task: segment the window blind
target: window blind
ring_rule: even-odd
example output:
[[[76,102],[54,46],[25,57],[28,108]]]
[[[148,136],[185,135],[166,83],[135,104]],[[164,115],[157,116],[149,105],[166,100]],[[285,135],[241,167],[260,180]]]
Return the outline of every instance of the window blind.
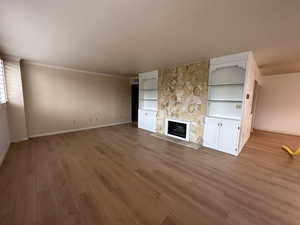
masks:
[[[6,85],[4,71],[4,65],[3,60],[0,59],[0,104],[5,103],[6,103],[7,99],[6,94]]]

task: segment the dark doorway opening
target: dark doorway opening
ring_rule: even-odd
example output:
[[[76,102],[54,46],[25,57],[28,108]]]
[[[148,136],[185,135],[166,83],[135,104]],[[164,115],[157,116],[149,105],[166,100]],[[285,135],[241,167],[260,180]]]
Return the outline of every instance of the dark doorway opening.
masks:
[[[137,124],[138,120],[138,116],[139,100],[139,88],[138,84],[135,84],[131,85],[131,117],[133,124]]]

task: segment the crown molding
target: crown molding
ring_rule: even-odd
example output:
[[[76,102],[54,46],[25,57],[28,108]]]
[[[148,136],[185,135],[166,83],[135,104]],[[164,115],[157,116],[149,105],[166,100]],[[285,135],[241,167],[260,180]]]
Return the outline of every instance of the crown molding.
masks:
[[[21,59],[20,57],[9,55],[1,54],[0,52],[0,58],[5,61],[11,61],[20,63]]]
[[[97,75],[114,78],[123,79],[127,79],[127,81],[130,77],[126,75],[122,76],[122,75],[109,74],[96,72],[89,71],[76,69],[62,66],[58,66],[54,65],[39,63],[34,61],[28,60],[22,60],[21,63],[24,64],[34,65],[37,66],[49,68],[61,70],[71,71],[73,72],[89,74],[93,75]]]

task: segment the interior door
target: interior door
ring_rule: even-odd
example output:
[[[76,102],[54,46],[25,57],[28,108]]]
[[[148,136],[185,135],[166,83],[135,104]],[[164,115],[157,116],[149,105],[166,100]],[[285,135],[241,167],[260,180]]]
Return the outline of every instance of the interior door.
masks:
[[[205,121],[204,138],[204,146],[211,148],[216,149],[218,148],[218,144],[219,128],[220,121],[219,119],[206,117]]]
[[[220,129],[218,143],[218,150],[231,154],[236,155],[238,151],[239,130],[240,123],[239,121],[231,120],[227,120],[225,119],[221,121],[220,125]]]

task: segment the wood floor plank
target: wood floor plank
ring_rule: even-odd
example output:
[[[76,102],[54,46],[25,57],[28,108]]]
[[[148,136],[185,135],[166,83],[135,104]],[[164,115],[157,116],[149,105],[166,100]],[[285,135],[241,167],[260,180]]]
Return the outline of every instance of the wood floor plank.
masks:
[[[12,144],[3,165],[0,169],[0,225],[52,225],[56,224],[67,225],[207,225],[275,225],[299,225],[300,218],[300,158],[292,159],[280,148],[282,144],[289,145],[293,148],[300,144],[300,137],[257,131],[253,134],[240,155],[236,157],[204,148],[198,151],[153,137],[147,132],[128,125],[117,126],[31,139],[17,144]]]

